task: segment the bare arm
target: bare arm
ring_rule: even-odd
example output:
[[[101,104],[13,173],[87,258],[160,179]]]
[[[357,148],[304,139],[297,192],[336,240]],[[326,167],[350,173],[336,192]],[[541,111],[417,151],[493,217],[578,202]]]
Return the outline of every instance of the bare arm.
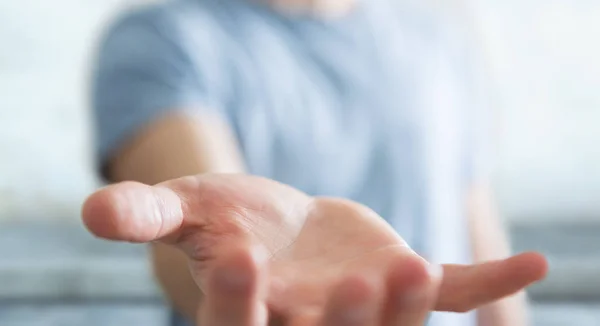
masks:
[[[222,119],[218,117],[205,116],[200,119],[196,119],[185,116],[171,116],[158,121],[147,127],[110,162],[107,173],[111,181],[136,181],[148,184],[154,184],[179,177],[210,172],[235,173],[244,171],[244,166],[234,138],[231,131]],[[152,247],[152,258],[155,275],[165,294],[177,310],[193,321],[202,296],[190,274],[185,256],[172,247],[155,243]]]
[[[480,262],[505,258],[511,255],[511,251],[507,234],[496,209],[493,198],[489,186],[477,186],[472,189],[468,198],[468,208],[472,245],[473,243],[473,253],[477,262]],[[522,292],[516,295],[483,307],[478,310],[478,322],[479,326],[524,326],[529,324],[527,313],[527,305],[525,293]]]

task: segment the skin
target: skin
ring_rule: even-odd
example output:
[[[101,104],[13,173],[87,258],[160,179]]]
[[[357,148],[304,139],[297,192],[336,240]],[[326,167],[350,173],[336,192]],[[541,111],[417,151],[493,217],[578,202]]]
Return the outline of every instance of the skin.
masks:
[[[491,187],[485,183],[473,186],[467,197],[467,213],[470,229],[470,235],[472,246],[473,256],[476,262],[480,262],[508,257],[511,252],[506,232],[494,203]],[[522,291],[512,296],[478,308],[478,325],[483,326],[522,326],[529,325],[529,320],[527,312],[527,302],[525,292]]]
[[[338,18],[343,16],[352,10],[356,4],[356,0],[262,0],[271,6],[284,12],[292,14],[308,14],[325,18],[332,19]]]
[[[366,207],[340,199],[310,197],[288,186],[269,180],[242,174],[243,162],[229,129],[218,117],[203,117],[200,121],[185,117],[172,116],[153,123],[120,152],[109,166],[109,175],[114,181],[138,180],[114,184],[98,191],[87,200],[83,209],[83,221],[93,234],[110,240],[153,243],[153,259],[157,277],[166,294],[180,311],[204,325],[398,325],[406,326],[423,325],[427,313],[432,310],[465,312],[514,294],[545,276],[548,267],[543,256],[533,253],[471,266],[444,265],[441,269],[432,267],[408,248],[403,240],[378,216]]]

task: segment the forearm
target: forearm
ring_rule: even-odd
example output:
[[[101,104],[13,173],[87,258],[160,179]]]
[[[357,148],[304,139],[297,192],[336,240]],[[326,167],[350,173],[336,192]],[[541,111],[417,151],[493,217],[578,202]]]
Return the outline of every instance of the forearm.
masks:
[[[112,181],[136,181],[147,184],[154,184],[185,176],[212,172],[231,173],[239,173],[245,170],[231,133],[221,120],[213,117],[205,117],[200,121],[185,117],[173,117],[159,122],[147,128],[147,132],[134,139],[131,145],[124,149],[109,166],[109,176]],[[191,275],[187,261],[184,255],[176,249],[165,245],[153,244],[151,248],[151,258],[155,277],[164,293],[175,309],[189,320],[194,320],[202,295]]]
[[[507,231],[502,222],[494,205],[492,197],[488,190],[484,186],[471,192],[468,203],[471,237],[474,258],[476,262],[482,262],[492,260],[507,258],[511,253],[510,244]],[[479,326],[524,326],[529,324],[527,309],[527,301],[525,293],[522,292],[516,295],[493,303],[483,307],[478,310],[478,322]]]
[[[177,311],[188,320],[195,320],[195,316],[201,300],[202,294],[195,283],[189,271],[186,258],[181,252],[174,248],[164,245],[154,243],[151,247],[151,255],[154,274],[157,281],[165,296],[174,308]]]

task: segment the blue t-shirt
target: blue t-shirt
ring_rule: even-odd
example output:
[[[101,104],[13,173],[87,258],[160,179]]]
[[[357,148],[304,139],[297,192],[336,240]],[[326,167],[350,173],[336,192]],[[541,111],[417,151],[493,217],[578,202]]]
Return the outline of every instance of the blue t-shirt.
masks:
[[[268,7],[244,0],[178,0],[139,9],[123,14],[111,25],[102,41],[93,79],[93,105],[99,166],[104,164],[126,141],[147,124],[175,110],[194,116],[207,112],[220,114],[234,129],[250,173],[278,180],[311,194],[344,197],[366,204],[384,217],[414,249],[433,261],[442,263],[468,263],[470,259],[463,205],[465,188],[483,173],[479,131],[487,129],[482,121],[477,70],[473,69],[475,60],[464,29],[447,11],[424,6],[423,1],[377,0],[361,1],[351,14],[332,20],[280,14]],[[468,326],[473,317],[469,314],[457,315],[436,313],[431,320],[434,325]]]

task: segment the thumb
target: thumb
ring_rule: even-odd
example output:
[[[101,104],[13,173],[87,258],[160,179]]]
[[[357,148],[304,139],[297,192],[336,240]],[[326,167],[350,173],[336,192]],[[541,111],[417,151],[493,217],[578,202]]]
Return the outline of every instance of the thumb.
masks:
[[[85,225],[90,232],[99,237],[111,240],[141,243],[159,240],[168,236],[177,236],[184,220],[183,201],[179,194],[170,187],[162,186],[150,186],[135,182],[125,182],[108,186],[99,190],[87,198],[82,209],[82,218]]]
[[[204,228],[215,216],[237,216],[247,211],[259,211],[277,225],[288,223],[286,219],[290,210],[307,206],[310,201],[310,197],[292,188],[268,179],[244,175],[228,174],[204,174],[171,180],[154,186],[150,186],[134,182],[124,182],[106,187],[91,195],[84,204],[82,211],[83,222],[90,231],[97,236],[111,240],[135,242],[147,242],[159,240],[171,243],[179,241],[182,234],[196,233]],[[231,228],[225,227],[224,233],[231,235]],[[244,226],[240,225],[240,233],[244,230]]]

